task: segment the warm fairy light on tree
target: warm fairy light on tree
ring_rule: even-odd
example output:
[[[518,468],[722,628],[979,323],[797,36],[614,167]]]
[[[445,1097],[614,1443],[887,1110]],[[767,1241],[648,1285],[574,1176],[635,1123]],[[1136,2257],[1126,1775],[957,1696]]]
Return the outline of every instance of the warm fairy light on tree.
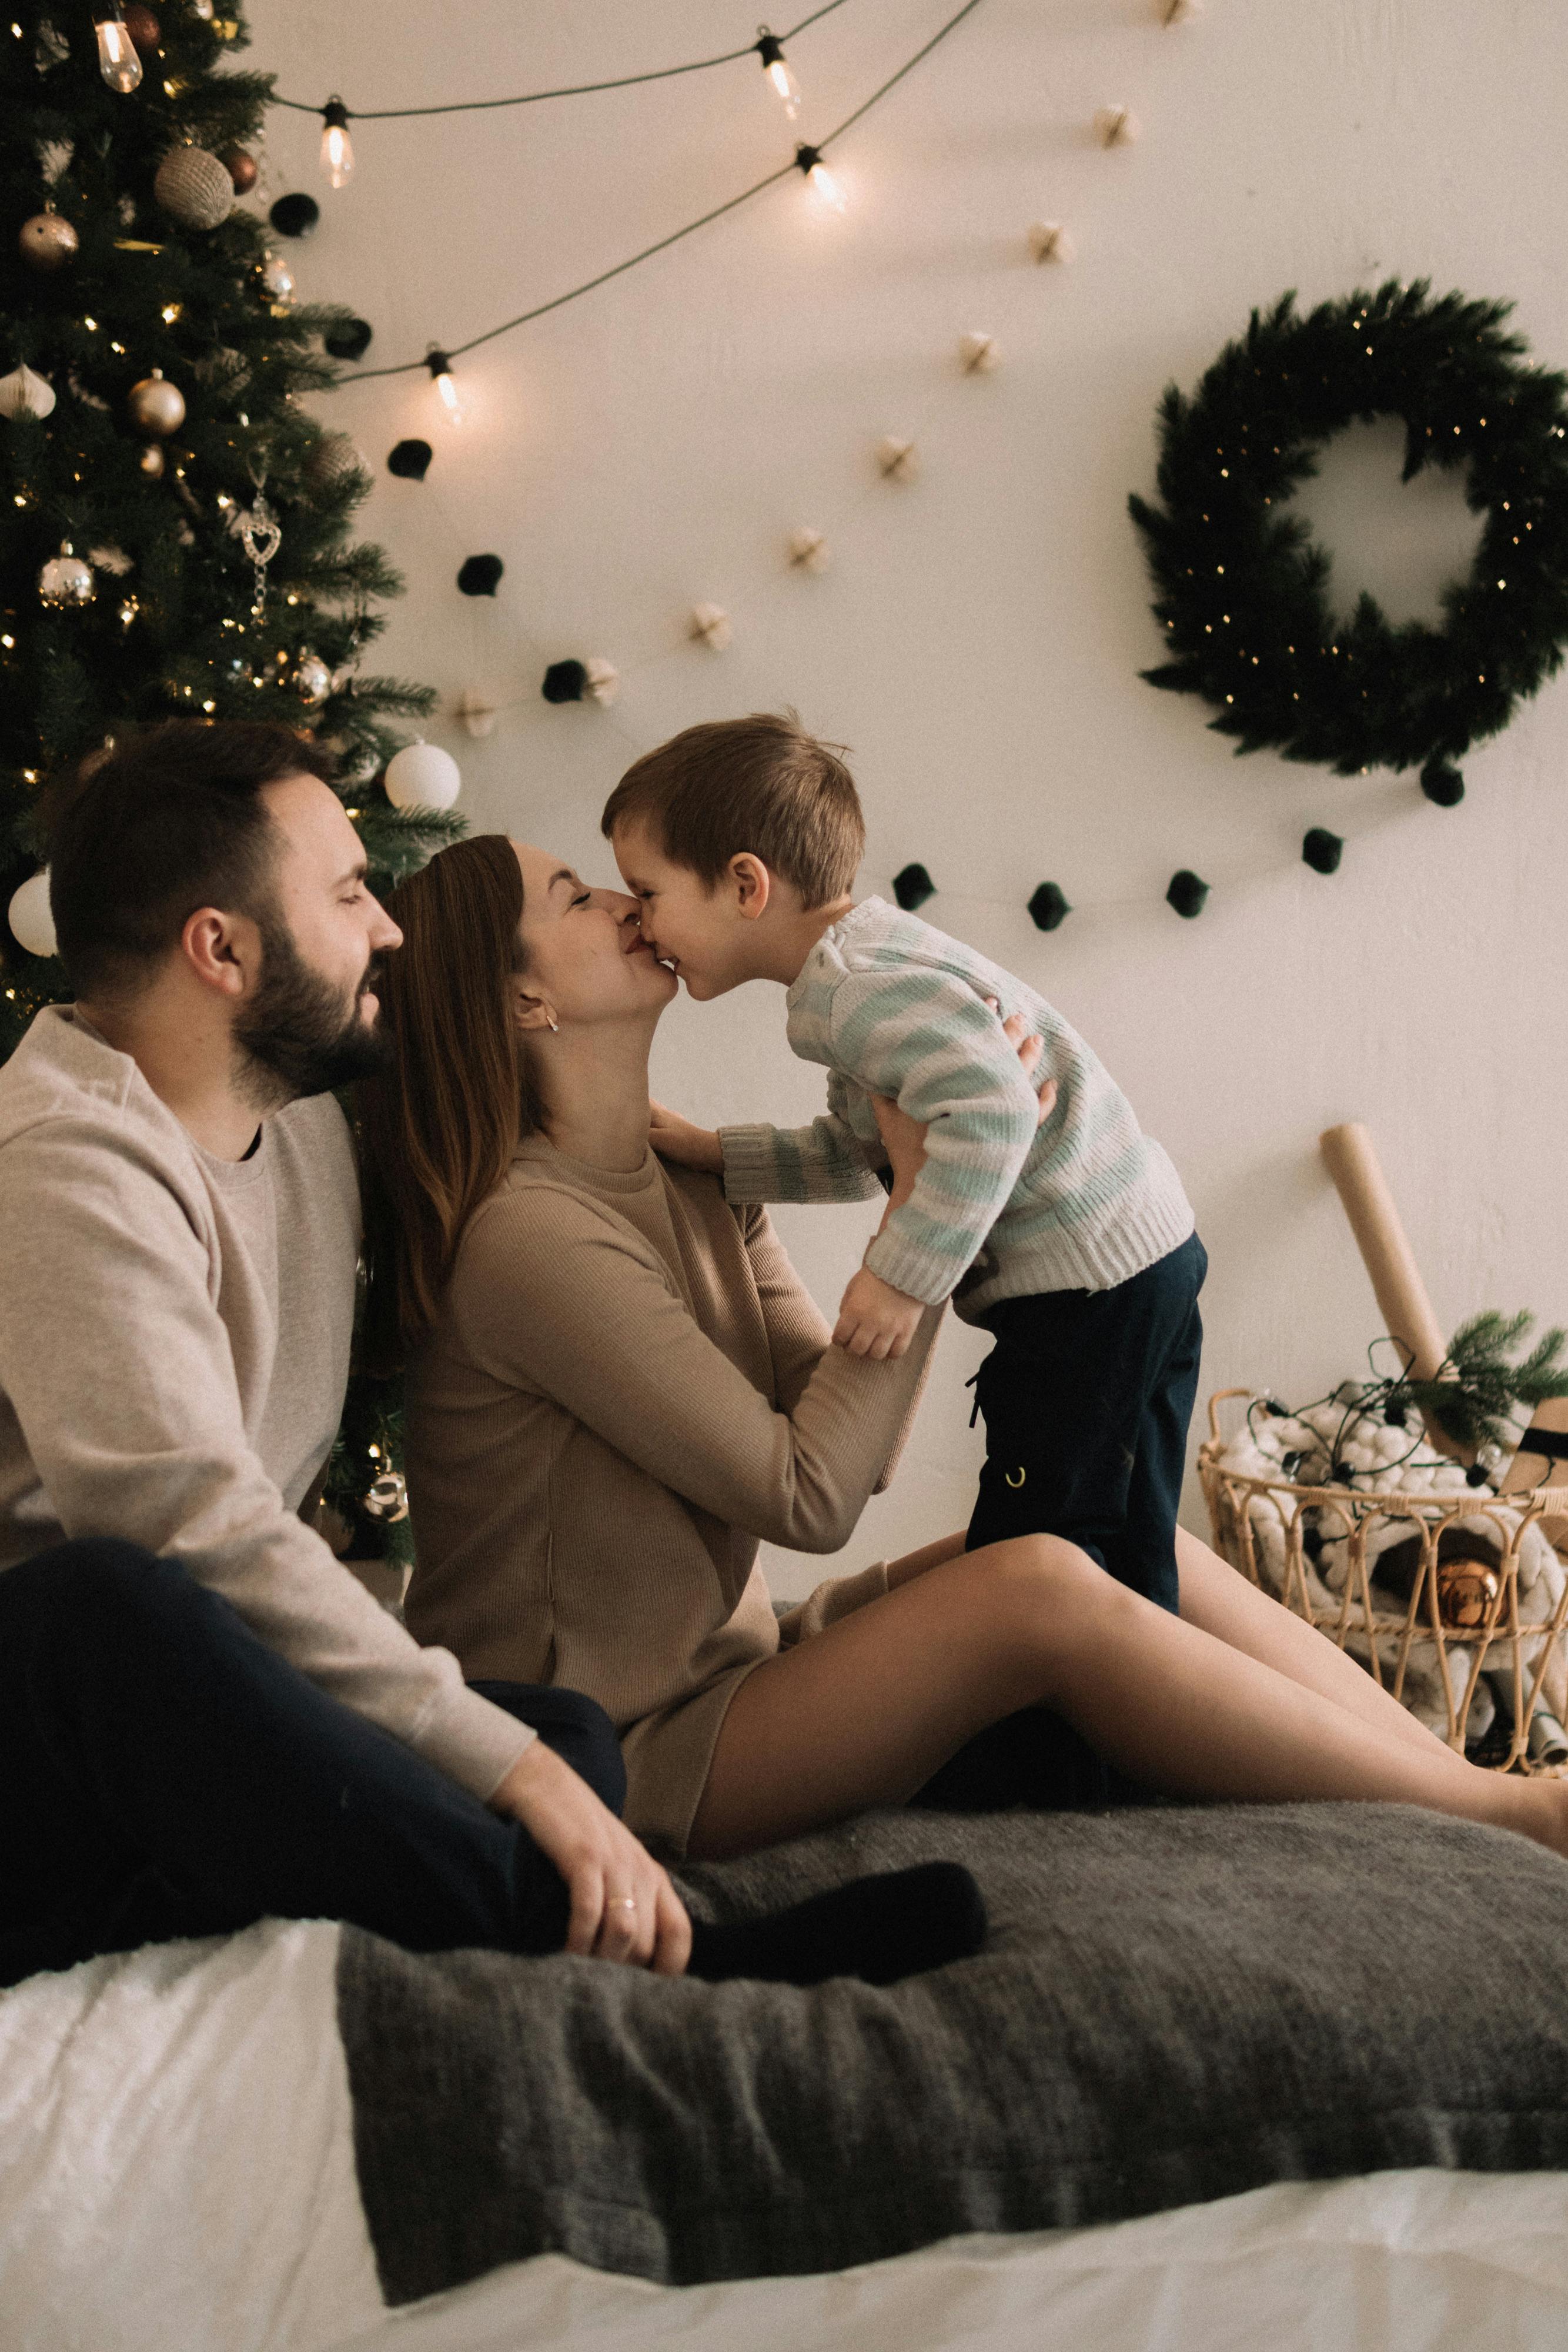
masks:
[[[143,78],[141,59],[118,5],[110,12],[94,17],[100,73],[107,85],[120,94],[129,94],[139,87]]]

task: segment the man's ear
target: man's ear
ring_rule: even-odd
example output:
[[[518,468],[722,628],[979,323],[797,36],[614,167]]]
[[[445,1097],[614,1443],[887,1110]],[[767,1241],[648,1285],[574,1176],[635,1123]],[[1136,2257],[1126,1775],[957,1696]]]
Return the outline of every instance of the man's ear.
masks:
[[[727,871],[736,895],[737,909],[743,919],[756,920],[765,912],[771,894],[771,876],[765,863],[751,853],[740,853],[729,860]]]
[[[181,934],[180,950],[186,963],[203,985],[226,997],[239,997],[260,973],[261,948],[259,929],[250,918],[229,915],[209,907],[201,908],[187,919]]]

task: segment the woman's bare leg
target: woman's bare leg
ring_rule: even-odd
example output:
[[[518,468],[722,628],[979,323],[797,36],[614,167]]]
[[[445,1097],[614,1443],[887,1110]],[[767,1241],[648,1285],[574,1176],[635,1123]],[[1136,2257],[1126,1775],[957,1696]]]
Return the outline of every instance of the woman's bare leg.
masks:
[[[1180,1580],[1180,1608],[1183,1620],[1349,1711],[1361,1720],[1427,1753],[1434,1749],[1461,1769],[1464,1759],[1411,1714],[1329,1637],[1256,1588],[1197,1538],[1178,1528],[1176,1540]]]
[[[880,1804],[904,1802],[974,1733],[1026,1706],[1043,1702],[1072,1723],[1102,1755],[1144,1783],[1173,1794],[1256,1801],[1384,1799],[1516,1829],[1568,1853],[1568,1786],[1483,1771],[1358,1714],[1124,1589],[1066,1541],[1031,1536],[949,1559],[754,1671],[735,1693],[689,1842],[693,1856],[738,1853]]]

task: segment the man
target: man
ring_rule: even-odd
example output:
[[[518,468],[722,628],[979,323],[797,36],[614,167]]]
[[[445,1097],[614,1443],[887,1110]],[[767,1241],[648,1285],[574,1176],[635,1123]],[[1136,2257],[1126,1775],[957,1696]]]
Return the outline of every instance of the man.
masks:
[[[343,1915],[410,1944],[491,1943],[685,1968],[691,1931],[668,1880],[582,1776],[620,1802],[619,1756],[606,1718],[575,1693],[503,1691],[527,1719],[465,1685],[450,1654],[416,1646],[298,1515],[321,1475],[342,1405],[353,1310],[360,1214],[350,1139],[329,1089],[382,1066],[374,964],[402,936],[366,888],[364,856],[316,744],[283,727],[172,722],[85,762],[50,807],[51,906],[78,1003],[44,1011],[0,1076],[0,1981],[149,1937],[239,1925],[265,1911]]]
[[[986,1914],[969,1874],[945,1863],[855,1882],[762,1919],[693,1928],[665,1874],[614,1817],[626,1786],[613,1726],[579,1693],[508,1683],[467,1688],[450,1654],[416,1645],[305,1523],[341,1413],[360,1242],[358,1192],[348,1130],[329,1090],[382,1065],[375,964],[402,936],[366,888],[364,858],[317,746],[283,727],[172,722],[82,764],[50,804],[51,908],[77,1003],[43,1011],[0,1077],[0,1985],[103,1951],[243,1927],[264,1914],[342,1917],[415,1948],[560,1949],[712,1978],[747,1974],[806,1983],[852,1972],[883,1983],[979,1948]]]

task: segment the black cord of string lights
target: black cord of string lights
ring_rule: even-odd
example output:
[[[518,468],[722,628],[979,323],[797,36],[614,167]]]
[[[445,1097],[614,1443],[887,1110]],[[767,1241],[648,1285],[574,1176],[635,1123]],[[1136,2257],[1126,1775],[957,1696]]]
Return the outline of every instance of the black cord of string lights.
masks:
[[[815,158],[859,121],[930,54],[980,5],[980,0],[967,0],[940,29],[845,119],[812,146],[798,148],[796,157],[745,190],[631,257],[577,286],[465,341],[403,363],[357,371],[338,379],[340,385],[430,369],[433,357],[449,361],[558,310],[625,273],[750,201],[793,173],[807,168],[804,158]]]
[[[761,43],[757,40],[718,55],[639,74],[498,98],[406,108],[377,110],[343,109],[348,120],[364,121],[394,120],[520,106],[564,98],[605,92],[704,71],[759,54]],[[777,37],[763,35],[782,44],[791,41],[816,22],[844,4],[844,0],[830,0]],[[276,96],[271,102],[289,110],[322,115],[323,106]]]

